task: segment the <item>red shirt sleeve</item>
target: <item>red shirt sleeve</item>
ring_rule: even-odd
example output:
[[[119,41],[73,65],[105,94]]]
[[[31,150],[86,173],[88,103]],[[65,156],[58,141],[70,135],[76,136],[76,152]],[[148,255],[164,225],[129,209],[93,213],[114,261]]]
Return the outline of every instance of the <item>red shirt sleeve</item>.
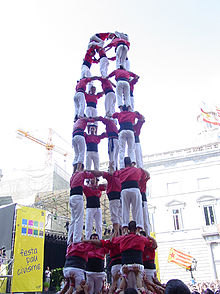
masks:
[[[119,112],[118,114],[117,112],[113,114],[112,117],[114,118],[118,118]]]
[[[111,72],[113,73],[110,73],[108,77],[110,78],[111,77],[115,75],[115,71]]]

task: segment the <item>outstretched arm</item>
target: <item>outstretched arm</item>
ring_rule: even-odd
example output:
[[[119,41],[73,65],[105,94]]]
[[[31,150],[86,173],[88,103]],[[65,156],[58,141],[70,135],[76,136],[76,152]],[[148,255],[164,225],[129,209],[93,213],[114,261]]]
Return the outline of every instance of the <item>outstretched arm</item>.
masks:
[[[90,172],[96,177],[98,177],[103,176],[103,172],[101,171],[93,170],[88,171]]]

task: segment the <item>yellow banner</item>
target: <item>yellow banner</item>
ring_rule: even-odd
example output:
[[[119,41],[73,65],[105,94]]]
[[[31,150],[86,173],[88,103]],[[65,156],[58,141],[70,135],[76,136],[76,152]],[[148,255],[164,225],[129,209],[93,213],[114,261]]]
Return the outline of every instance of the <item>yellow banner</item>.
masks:
[[[160,278],[160,272],[159,265],[158,256],[158,252],[156,249],[155,254],[155,261],[156,267],[157,277],[159,281],[161,281]],[[151,232],[150,234],[152,238],[153,237],[155,239],[156,239],[155,232]]]
[[[44,249],[45,227],[45,211],[39,209],[28,207],[20,206],[17,208],[16,227],[14,250],[14,261],[13,272],[12,287],[11,292],[37,292],[42,291],[43,277],[43,267]]]

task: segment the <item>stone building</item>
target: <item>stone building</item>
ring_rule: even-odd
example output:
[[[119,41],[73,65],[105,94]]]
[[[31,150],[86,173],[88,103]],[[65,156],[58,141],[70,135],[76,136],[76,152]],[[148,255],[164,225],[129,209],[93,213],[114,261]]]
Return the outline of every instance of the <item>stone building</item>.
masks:
[[[220,173],[220,143],[218,142],[189,148],[145,156],[144,157],[144,168],[150,172],[151,178],[148,184],[148,202],[152,228],[155,233],[158,244],[158,256],[161,281],[165,282],[172,278],[178,278],[186,282],[190,282],[191,278],[190,272],[173,263],[168,263],[167,259],[171,248],[177,249],[194,257],[197,263],[196,270],[192,272],[197,282],[202,281],[208,281],[220,279],[220,185],[219,177]]]

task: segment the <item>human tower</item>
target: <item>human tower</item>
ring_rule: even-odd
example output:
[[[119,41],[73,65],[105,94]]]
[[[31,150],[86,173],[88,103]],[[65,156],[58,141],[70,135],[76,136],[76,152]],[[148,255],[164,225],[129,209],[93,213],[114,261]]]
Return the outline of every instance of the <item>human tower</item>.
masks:
[[[142,125],[145,121],[144,116],[134,110],[135,100],[133,95],[134,85],[138,82],[139,76],[130,71],[130,65],[127,53],[130,47],[130,43],[127,34],[117,32],[113,33],[97,33],[90,38],[81,69],[81,77],[76,86],[76,92],[74,98],[75,114],[72,138],[72,143],[75,155],[73,163],[73,172],[70,182],[70,197],[71,219],[68,233],[66,262],[64,268],[64,275],[70,282],[74,275],[74,287],[84,284],[84,275],[86,270],[86,281],[90,294],[101,293],[105,277],[104,268],[104,259],[106,254],[110,252],[112,278],[119,277],[125,271],[129,274],[134,274],[135,279],[126,279],[124,288],[129,286],[130,280],[137,288],[137,272],[142,274],[144,270],[144,261],[147,269],[147,274],[150,278],[155,275],[155,268],[154,259],[156,244],[155,240],[149,237],[150,229],[146,193],[146,186],[150,176],[148,172],[143,169],[142,155],[139,137]],[[104,189],[109,199],[109,207],[113,229],[113,235],[110,240],[102,240],[102,212],[100,206],[100,198]],[[99,160],[98,145],[103,138],[108,138],[108,146],[109,166],[108,171],[99,171]],[[101,117],[97,112],[97,101],[104,95],[105,114]],[[83,192],[86,197],[85,240],[82,241],[84,212]],[[100,65],[100,76],[93,76],[91,70],[95,63]],[[99,135],[97,134],[98,122],[102,122],[105,126],[106,131]],[[108,73],[109,62],[116,62],[115,71]],[[95,82],[101,82],[102,92],[96,93]],[[111,48],[115,48],[115,56],[108,58],[107,53]],[[98,177],[102,177],[106,180],[106,184],[98,184]],[[133,221],[129,222],[130,206],[132,211]],[[95,227],[96,233],[93,233],[93,220],[95,220]],[[115,76],[115,83],[109,80]],[[115,111],[117,101],[118,112]],[[124,155],[127,147],[127,156]]]

